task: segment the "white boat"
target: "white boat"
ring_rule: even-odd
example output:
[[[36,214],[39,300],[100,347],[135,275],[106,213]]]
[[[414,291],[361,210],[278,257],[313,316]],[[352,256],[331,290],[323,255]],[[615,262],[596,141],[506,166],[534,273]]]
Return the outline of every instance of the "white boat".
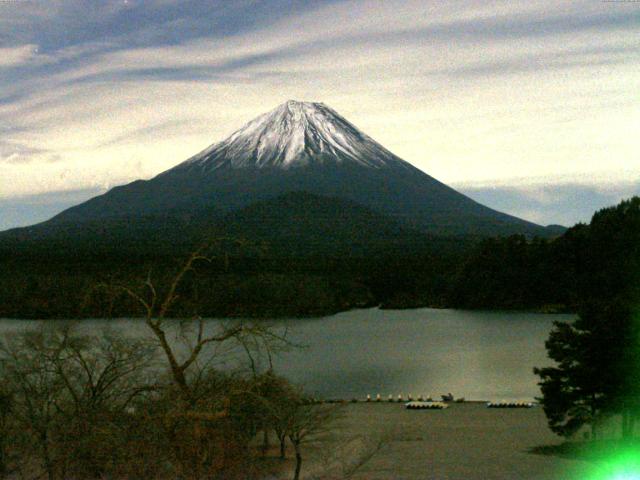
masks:
[[[532,402],[520,401],[508,402],[504,401],[492,402],[491,401],[486,404],[487,408],[532,408],[535,404]]]
[[[412,401],[405,404],[405,408],[410,409],[414,409],[418,410],[425,409],[444,409],[449,408],[447,404],[443,402],[434,402],[416,401]]]

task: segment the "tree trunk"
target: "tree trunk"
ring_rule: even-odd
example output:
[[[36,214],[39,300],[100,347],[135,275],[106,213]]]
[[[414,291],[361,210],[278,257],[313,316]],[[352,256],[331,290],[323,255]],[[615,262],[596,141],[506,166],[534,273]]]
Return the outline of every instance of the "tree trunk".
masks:
[[[146,322],[156,336],[165,355],[169,363],[170,369],[172,373],[173,379],[181,391],[185,402],[191,407],[194,402],[191,390],[186,379],[184,368],[180,366],[166,338],[165,332],[160,328],[154,325],[151,318],[147,318]]]
[[[48,442],[48,434],[46,431],[41,433],[40,438],[42,444],[43,452],[43,461],[44,465],[47,475],[48,480],[55,480],[55,475],[52,461],[50,456],[50,452]]]
[[[279,436],[280,446],[280,457],[283,461],[286,457],[286,436],[281,436],[280,438]]]
[[[263,443],[262,447],[263,457],[268,452],[270,444],[269,443],[269,432],[267,428],[266,427],[263,431]]]
[[[300,443],[297,441],[292,441],[293,445],[294,445],[295,455],[296,462],[294,475],[293,480],[299,480],[300,476],[301,466],[302,462],[302,458],[300,450]]]
[[[0,436],[0,478],[4,478],[7,468],[6,463],[6,459],[5,450],[6,448],[4,436]]]

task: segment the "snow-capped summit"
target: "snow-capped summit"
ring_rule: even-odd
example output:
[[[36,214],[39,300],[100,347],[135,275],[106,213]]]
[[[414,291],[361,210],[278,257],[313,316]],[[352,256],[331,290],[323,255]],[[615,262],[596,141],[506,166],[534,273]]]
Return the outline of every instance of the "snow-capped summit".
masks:
[[[323,103],[304,102],[289,100],[273,110],[254,119],[220,143],[215,143],[176,168],[200,168],[207,172],[221,168],[261,168],[274,167],[286,169],[314,164],[354,164],[373,168],[398,167],[406,167],[406,163],[362,132],[335,111]]]

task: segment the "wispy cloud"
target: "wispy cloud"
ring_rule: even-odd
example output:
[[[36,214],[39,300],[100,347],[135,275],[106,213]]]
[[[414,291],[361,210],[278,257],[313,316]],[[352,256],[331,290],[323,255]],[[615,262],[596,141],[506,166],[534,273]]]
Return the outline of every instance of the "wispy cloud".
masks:
[[[0,139],[0,164],[8,164],[29,163],[37,161],[52,162],[61,160],[60,155],[49,150],[33,147],[28,145],[11,142]]]
[[[37,46],[32,44],[23,45],[12,47],[0,47],[0,69],[24,65],[34,59],[37,55]]]
[[[434,0],[376,1],[287,1],[107,0],[54,0],[0,3],[0,197],[84,188],[98,188],[157,174],[225,136],[245,122],[288,98],[326,101],[391,150],[444,182],[507,182],[521,176],[543,177],[558,185],[577,172],[594,185],[603,179],[612,184],[640,171],[636,136],[640,118],[640,51],[637,40],[640,9],[637,4],[612,4],[588,0],[523,2],[506,0],[443,2]]]

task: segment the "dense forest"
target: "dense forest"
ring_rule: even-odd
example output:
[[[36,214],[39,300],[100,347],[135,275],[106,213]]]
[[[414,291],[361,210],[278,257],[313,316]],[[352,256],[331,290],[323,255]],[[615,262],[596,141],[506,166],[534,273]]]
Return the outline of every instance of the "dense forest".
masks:
[[[308,223],[301,232],[265,224],[260,232],[242,230],[243,222],[237,221],[217,230],[214,225],[208,234],[206,259],[198,263],[182,284],[179,300],[175,303],[174,315],[232,316],[288,316],[321,315],[358,307],[409,308],[424,306],[481,309],[517,309],[551,311],[575,311],[579,303],[593,292],[615,291],[638,266],[640,198],[636,197],[595,213],[590,224],[578,224],[554,239],[528,238],[520,235],[494,238],[429,236],[393,224],[381,229],[382,220],[370,212],[353,210],[340,221],[329,224]],[[96,234],[103,242],[91,242],[91,237],[81,238],[74,244],[36,241],[0,245],[0,316],[22,318],[69,318],[140,315],[137,305],[119,295],[113,287],[121,285],[140,286],[150,274],[158,282],[171,277],[189,252],[199,245],[185,230],[180,241],[180,226],[168,225],[165,232],[173,232],[169,242],[166,235],[146,231],[138,224],[137,239],[128,243]],[[298,217],[313,208],[332,209],[332,205],[315,205],[311,197],[299,206]],[[323,218],[317,211],[311,216]]]
[[[579,224],[571,228],[558,238],[548,241],[537,239],[529,241],[520,236],[485,240],[466,260],[458,273],[449,298],[451,305],[469,308],[537,308],[544,307],[574,310],[588,298],[610,298],[633,283],[633,278],[640,270],[640,198],[635,197],[616,206],[603,209],[595,213],[589,225]]]

